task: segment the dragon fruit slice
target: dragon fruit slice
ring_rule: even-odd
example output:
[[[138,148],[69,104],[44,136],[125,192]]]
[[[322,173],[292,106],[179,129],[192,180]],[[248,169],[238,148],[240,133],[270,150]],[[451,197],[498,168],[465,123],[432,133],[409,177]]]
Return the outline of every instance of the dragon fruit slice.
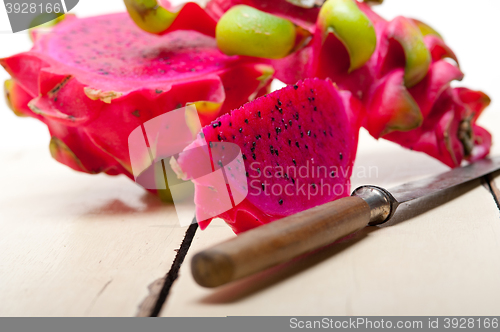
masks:
[[[59,161],[78,171],[90,173],[124,174],[133,178],[128,150],[128,136],[136,128],[153,117],[190,103],[194,103],[204,124],[209,123],[218,116],[266,92],[273,71],[268,65],[249,59],[224,55],[217,49],[214,38],[192,31],[175,31],[163,36],[148,34],[138,28],[126,13],[80,19],[68,17],[50,32],[32,32],[35,42],[31,51],[0,60],[1,64],[13,78],[5,86],[11,106],[17,113],[37,118],[47,125],[52,137],[50,148],[52,155]],[[102,31],[113,31],[108,37],[102,39]]]
[[[357,105],[352,103],[350,92],[340,92],[330,80],[308,79],[261,97],[222,117],[202,129],[204,139],[210,146],[213,165],[218,165],[218,155],[224,155],[224,143],[228,142],[237,144],[241,150],[247,177],[244,181],[248,194],[244,200],[229,210],[219,215],[238,233],[260,225],[345,196],[350,195],[350,178],[356,153],[359,128],[358,117],[354,112]],[[209,225],[210,219],[204,220],[205,210],[210,210],[214,202],[214,190],[219,191],[225,188],[206,188],[207,184],[202,180],[197,179],[193,167],[193,159],[189,153],[194,147],[188,147],[185,153],[180,155],[177,162],[182,172],[179,172],[184,179],[192,179],[196,189],[197,215],[202,229]],[[229,171],[226,175],[229,179],[233,174]],[[198,140],[194,145],[201,146]],[[233,189],[232,198],[236,197]]]

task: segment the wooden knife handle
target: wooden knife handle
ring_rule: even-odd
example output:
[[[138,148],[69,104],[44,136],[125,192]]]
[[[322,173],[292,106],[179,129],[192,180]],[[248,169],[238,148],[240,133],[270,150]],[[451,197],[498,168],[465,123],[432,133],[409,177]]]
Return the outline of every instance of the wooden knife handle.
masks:
[[[327,245],[345,236],[363,228],[370,222],[370,207],[366,201],[358,197],[347,197],[293,215],[262,226],[246,232],[235,238],[212,247],[196,254],[191,261],[191,266],[193,277],[198,284],[205,287],[216,287],[256,273],[290,260],[295,257]]]

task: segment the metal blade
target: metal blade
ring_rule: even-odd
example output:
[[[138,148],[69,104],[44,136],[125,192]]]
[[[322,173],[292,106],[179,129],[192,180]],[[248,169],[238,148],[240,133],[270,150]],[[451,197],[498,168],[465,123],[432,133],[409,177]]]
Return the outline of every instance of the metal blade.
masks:
[[[470,181],[500,169],[500,156],[480,160],[464,167],[460,167],[444,173],[431,177],[403,184],[388,190],[399,203],[403,203],[418,198],[435,193],[441,190],[447,189]]]

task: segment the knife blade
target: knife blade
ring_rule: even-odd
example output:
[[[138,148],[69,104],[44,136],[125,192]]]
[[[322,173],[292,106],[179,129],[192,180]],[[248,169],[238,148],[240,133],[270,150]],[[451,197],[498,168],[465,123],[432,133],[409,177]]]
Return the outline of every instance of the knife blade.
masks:
[[[500,169],[500,156],[493,158],[489,158],[440,174],[387,189],[369,185],[359,187],[353,191],[352,195],[284,218],[245,232],[237,237],[209,248],[194,255],[191,262],[191,269],[193,277],[198,284],[205,287],[216,287],[248,276],[288,261],[298,256],[330,244],[365,227],[383,224],[393,217],[399,205],[447,189],[472,181]]]

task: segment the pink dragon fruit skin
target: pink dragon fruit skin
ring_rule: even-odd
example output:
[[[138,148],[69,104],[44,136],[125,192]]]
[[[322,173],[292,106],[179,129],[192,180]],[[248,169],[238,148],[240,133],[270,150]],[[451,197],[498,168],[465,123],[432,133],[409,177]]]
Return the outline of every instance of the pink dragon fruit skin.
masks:
[[[341,89],[349,91],[363,104],[364,108],[362,124],[374,138],[384,138],[408,148],[426,153],[451,167],[458,167],[463,160],[473,161],[488,154],[491,144],[491,136],[487,131],[475,124],[480,113],[489,103],[489,98],[484,94],[466,89],[450,88],[450,82],[463,79],[463,74],[459,68],[457,57],[436,32],[419,21],[400,17],[387,21],[378,15],[366,4],[356,2],[357,6],[371,21],[376,33],[377,41],[375,50],[368,61],[360,68],[350,72],[350,54],[345,42],[333,33],[329,33],[324,37],[324,28],[318,22],[313,39],[306,47],[285,58],[272,61],[278,79],[290,84],[303,77],[331,78]],[[446,106],[448,113],[436,106],[439,101]],[[460,98],[460,91],[468,91],[469,98]],[[454,60],[458,65],[451,64],[446,58]]]
[[[350,178],[356,153],[359,128],[358,116],[354,113],[358,106],[349,92],[340,92],[330,80],[308,79],[261,97],[219,118],[210,125],[203,128],[204,139],[214,150],[219,142],[228,142],[237,144],[241,149],[247,176],[246,183],[249,193],[242,202],[218,216],[226,221],[235,232],[239,233],[266,223],[333,200],[350,195]],[[205,184],[192,175],[192,159],[189,153],[193,147],[188,147],[185,154],[180,156],[178,163],[186,179],[192,178],[196,189],[197,215],[203,215],[203,210],[212,208],[214,191],[204,190]],[[199,218],[199,223],[202,229],[206,227],[210,221]],[[218,154],[212,151],[212,158]]]
[[[132,178],[127,140],[130,132],[151,118],[189,103],[195,103],[203,123],[207,124],[218,116],[266,92],[272,72],[269,66],[251,59],[224,55],[217,49],[213,38],[193,31],[175,31],[163,36],[150,35],[137,28],[126,13],[80,19],[69,17],[54,28],[52,33],[34,33],[35,43],[31,51],[0,60],[1,64],[13,78],[7,90],[10,95],[11,106],[24,115],[38,118],[48,126],[52,139],[50,146],[52,155],[59,161],[78,171],[90,173],[124,174]],[[104,39],[102,31],[114,31]]]
[[[208,14],[216,20],[220,19],[224,13],[232,7],[238,5],[245,5],[253,7],[257,9],[289,20],[295,24],[310,31],[314,31],[317,17],[319,13],[319,7],[315,6],[311,8],[305,8],[297,6],[286,0],[275,0],[271,1],[263,0],[212,0],[207,3],[205,10]]]

